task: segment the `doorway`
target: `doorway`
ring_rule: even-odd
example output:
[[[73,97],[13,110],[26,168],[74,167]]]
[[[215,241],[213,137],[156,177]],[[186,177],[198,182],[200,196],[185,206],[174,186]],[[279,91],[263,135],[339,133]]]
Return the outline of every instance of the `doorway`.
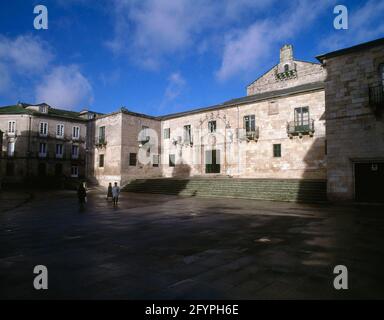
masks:
[[[220,150],[207,150],[205,154],[205,158],[206,168],[205,173],[220,173]]]
[[[355,163],[355,200],[363,202],[384,202],[384,162],[370,162],[368,163]]]

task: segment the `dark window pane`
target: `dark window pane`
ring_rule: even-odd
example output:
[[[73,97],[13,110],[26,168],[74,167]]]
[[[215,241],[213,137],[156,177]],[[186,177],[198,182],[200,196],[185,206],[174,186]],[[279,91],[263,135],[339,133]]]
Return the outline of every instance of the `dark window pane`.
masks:
[[[175,156],[174,154],[170,154],[169,157],[169,166],[171,167],[175,167]]]
[[[273,147],[273,153],[274,157],[281,157],[281,144],[274,144]]]
[[[129,156],[129,165],[132,166],[136,166],[137,158],[137,154],[135,153],[130,153]]]

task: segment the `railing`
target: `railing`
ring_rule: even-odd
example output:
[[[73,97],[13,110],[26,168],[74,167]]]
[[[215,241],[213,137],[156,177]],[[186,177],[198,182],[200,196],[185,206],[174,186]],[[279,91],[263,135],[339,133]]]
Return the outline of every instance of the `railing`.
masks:
[[[13,137],[17,136],[17,130],[11,131],[6,130],[5,133],[5,135],[9,137]]]
[[[383,108],[384,106],[384,89],[383,85],[379,85],[377,86],[369,87],[369,102],[372,107],[377,108]]]
[[[253,131],[246,131],[245,134],[246,139],[249,141],[254,140],[252,141],[257,141],[259,137],[259,127],[255,127],[255,130]]]
[[[302,122],[292,121],[287,123],[287,132],[289,136],[306,134],[313,135],[314,131],[314,121],[315,120],[311,119],[307,122]]]
[[[102,147],[106,145],[107,143],[106,139],[104,138],[106,137],[96,137],[95,142],[95,146],[98,147]]]

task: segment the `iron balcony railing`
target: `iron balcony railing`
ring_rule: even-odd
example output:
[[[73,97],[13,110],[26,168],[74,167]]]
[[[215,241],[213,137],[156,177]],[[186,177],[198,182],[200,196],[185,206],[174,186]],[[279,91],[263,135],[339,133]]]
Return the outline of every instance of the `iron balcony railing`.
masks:
[[[314,127],[314,121],[313,119],[309,119],[309,121],[301,122],[294,121],[288,122],[287,127],[287,131],[288,135],[310,134],[313,134],[315,130]]]
[[[100,137],[96,137],[95,141],[95,145],[98,147],[101,147],[106,145],[107,143],[106,138],[102,136],[98,136]]]
[[[254,141],[258,140],[259,136],[259,127],[256,126],[254,130],[252,131],[247,131],[245,132],[245,136],[248,141],[251,140],[256,140]]]
[[[369,87],[369,101],[370,105],[376,108],[379,107],[379,108],[383,108],[384,106],[384,89],[383,85],[379,85],[377,86]]]

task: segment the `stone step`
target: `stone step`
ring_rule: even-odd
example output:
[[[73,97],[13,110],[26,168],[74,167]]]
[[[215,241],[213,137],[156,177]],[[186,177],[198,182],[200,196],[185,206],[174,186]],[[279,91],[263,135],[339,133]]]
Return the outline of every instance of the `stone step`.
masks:
[[[326,180],[306,180],[272,179],[235,179],[231,178],[219,179],[209,179],[205,178],[197,179],[182,179],[160,178],[158,179],[141,179],[133,180],[124,187],[123,191],[143,193],[147,193],[166,194],[188,196],[211,197],[219,197],[270,200],[291,201],[297,201],[318,202],[326,201]]]

